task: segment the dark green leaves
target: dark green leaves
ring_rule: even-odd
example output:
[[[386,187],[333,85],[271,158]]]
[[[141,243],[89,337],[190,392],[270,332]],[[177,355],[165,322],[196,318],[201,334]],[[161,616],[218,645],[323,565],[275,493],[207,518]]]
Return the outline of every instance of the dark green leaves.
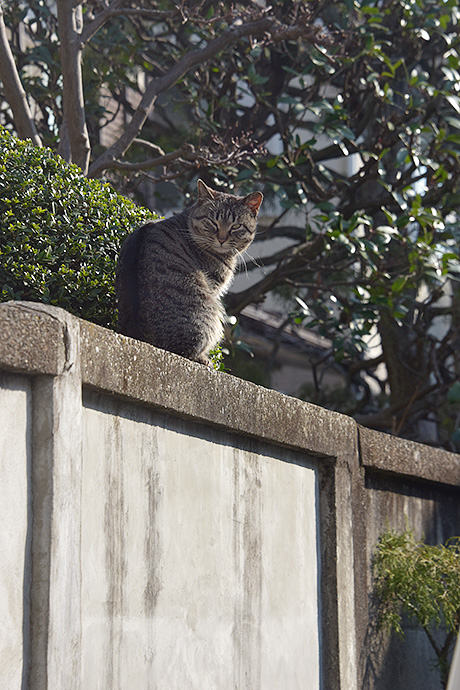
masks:
[[[0,149],[2,153],[0,164],[0,284],[2,301],[16,299],[47,302],[62,307],[75,314],[105,326],[114,326],[116,322],[116,309],[114,293],[114,273],[120,242],[127,233],[153,215],[118,195],[109,185],[85,178],[76,166],[69,166],[49,150],[36,148],[27,141],[20,141],[0,128]]]

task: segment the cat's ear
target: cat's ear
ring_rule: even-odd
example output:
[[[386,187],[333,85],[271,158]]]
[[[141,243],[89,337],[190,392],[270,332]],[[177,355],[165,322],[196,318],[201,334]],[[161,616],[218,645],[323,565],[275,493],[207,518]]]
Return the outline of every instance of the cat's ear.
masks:
[[[198,195],[198,201],[212,200],[216,198],[217,192],[208,187],[200,178],[197,183]]]
[[[247,206],[256,217],[263,199],[263,196],[261,192],[253,192],[243,198],[243,203]]]

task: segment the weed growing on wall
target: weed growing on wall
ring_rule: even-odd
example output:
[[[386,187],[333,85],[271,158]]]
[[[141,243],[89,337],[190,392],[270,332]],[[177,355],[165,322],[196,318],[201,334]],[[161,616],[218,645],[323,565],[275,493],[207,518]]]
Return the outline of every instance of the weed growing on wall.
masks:
[[[455,537],[449,540],[443,545],[428,545],[421,541],[416,541],[412,530],[401,533],[389,531],[381,535],[374,557],[373,563],[375,583],[375,590],[379,603],[380,622],[383,628],[394,631],[403,637],[402,620],[402,613],[407,614],[423,628],[434,650],[441,675],[442,686],[446,688],[449,669],[449,659],[459,631],[460,617],[460,537]]]

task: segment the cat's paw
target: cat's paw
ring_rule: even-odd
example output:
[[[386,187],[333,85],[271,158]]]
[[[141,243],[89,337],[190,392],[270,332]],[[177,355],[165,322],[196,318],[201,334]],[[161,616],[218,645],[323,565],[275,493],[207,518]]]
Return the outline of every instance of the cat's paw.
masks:
[[[213,368],[213,364],[212,362],[206,355],[202,354],[203,355],[199,355],[192,361],[195,361],[206,366]]]

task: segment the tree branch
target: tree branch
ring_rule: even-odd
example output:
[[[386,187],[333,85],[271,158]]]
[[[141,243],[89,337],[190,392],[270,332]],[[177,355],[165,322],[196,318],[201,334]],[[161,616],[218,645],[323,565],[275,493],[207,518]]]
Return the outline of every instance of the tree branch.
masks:
[[[155,158],[135,163],[132,163],[120,161],[113,161],[110,166],[110,169],[116,169],[131,172],[150,169],[166,165],[181,158],[196,158],[196,152],[193,146],[189,144],[185,144],[179,149],[173,152],[159,156]]]
[[[293,40],[303,36],[311,40],[318,35],[318,29],[307,27],[304,20],[295,26],[286,26],[275,20],[268,17],[240,24],[235,22],[219,36],[211,40],[205,47],[189,52],[163,75],[152,80],[149,84],[131,120],[118,140],[93,163],[89,170],[89,177],[96,177],[111,166],[114,161],[124,154],[138,135],[154,106],[157,96],[175,84],[191,69],[211,59],[231,45],[248,36],[260,37],[270,33],[272,41]]]
[[[372,359],[354,360],[347,368],[347,372],[352,375],[361,371],[367,371],[375,368],[380,364],[385,362],[384,354],[382,354]]]
[[[227,152],[224,143],[215,138],[214,143],[217,150],[213,151],[207,147],[203,147],[197,151],[193,145],[186,143],[182,145],[180,149],[166,154],[164,152],[158,157],[139,162],[132,163],[117,160],[111,163],[110,169],[117,169],[129,172],[136,172],[159,167],[163,167],[174,162],[178,163],[189,168],[199,168],[213,166],[220,166],[232,163],[235,165],[249,155],[253,155],[254,151],[245,147],[245,142],[232,141],[233,147]],[[140,139],[134,139],[133,143],[142,143],[156,152],[161,151],[161,149],[155,145]]]
[[[354,417],[358,424],[375,429],[389,429],[394,427],[395,417],[410,404],[411,408],[407,416],[411,416],[426,408],[427,404],[427,396],[434,391],[442,393],[447,390],[449,384],[440,385],[437,383],[417,390],[416,396],[411,396],[395,403],[386,408],[374,413],[355,415]]]
[[[283,283],[284,278],[292,272],[292,270],[304,265],[306,261],[311,260],[323,251],[326,240],[324,236],[320,235],[306,245],[300,245],[297,252],[290,261],[284,264],[280,263],[277,268],[254,285],[249,288],[238,293],[232,293],[228,294],[225,300],[226,306],[229,314],[238,314],[242,309],[250,304],[262,301],[263,296],[274,287]]]
[[[23,139],[30,138],[35,146],[42,146],[41,140],[36,129],[28,103],[26,94],[20,79],[7,36],[2,7],[0,6],[0,78],[4,87],[6,99],[13,113],[14,121],[19,137]]]
[[[430,643],[434,650],[438,659],[441,659],[442,655],[442,651],[441,649],[436,642],[436,641],[426,625],[422,625],[422,627],[426,634],[428,638]]]
[[[85,174],[87,173],[90,153],[90,146],[88,133],[86,125],[81,65],[81,47],[80,34],[78,30],[82,22],[82,11],[80,6],[75,7],[67,0],[57,0],[57,7],[61,61],[63,81],[63,101],[64,119],[67,127],[72,161],[80,167]]]
[[[278,267],[249,289],[236,293],[229,293],[225,299],[226,310],[229,315],[238,315],[244,308],[250,304],[263,301],[263,296],[274,287],[280,285],[283,271],[282,267]]]
[[[133,140],[134,141],[132,142],[138,144],[145,148],[149,149],[153,151],[160,156],[164,156],[165,154],[164,150],[159,146],[147,140],[137,138]]]
[[[115,13],[124,0],[114,0],[106,8],[97,14],[93,20],[86,25],[80,36],[80,43],[82,47],[88,43],[88,42],[97,32]]]

